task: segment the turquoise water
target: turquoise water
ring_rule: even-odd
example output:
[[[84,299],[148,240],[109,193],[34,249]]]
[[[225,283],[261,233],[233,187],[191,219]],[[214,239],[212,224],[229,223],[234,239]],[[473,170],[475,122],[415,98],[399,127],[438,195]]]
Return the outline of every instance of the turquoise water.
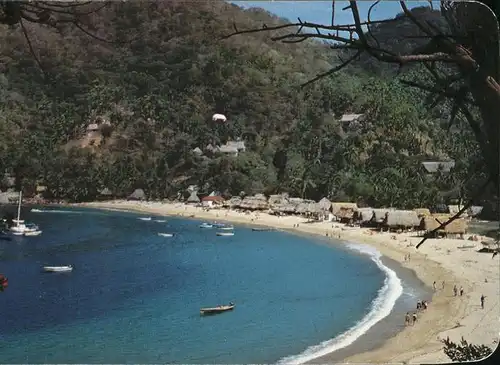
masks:
[[[1,317],[0,363],[272,363],[288,356],[297,355],[324,341],[334,338],[358,324],[359,333],[363,332],[359,321],[369,313],[376,298],[383,305],[379,294],[387,274],[368,256],[323,244],[319,239],[307,238],[281,232],[254,232],[249,228],[236,226],[234,237],[217,237],[214,229],[199,229],[200,221],[166,217],[165,223],[139,220],[137,214],[129,213],[66,209],[62,211],[23,214],[24,218],[41,226],[43,233],[40,237],[15,237],[12,242],[0,241],[0,272],[9,277],[9,287],[0,295]],[[235,310],[215,316],[201,317],[198,312],[201,307],[222,304],[230,301],[236,304]],[[43,265],[74,265],[73,273],[49,274],[39,272]],[[174,237],[158,237],[157,232],[174,233]]]

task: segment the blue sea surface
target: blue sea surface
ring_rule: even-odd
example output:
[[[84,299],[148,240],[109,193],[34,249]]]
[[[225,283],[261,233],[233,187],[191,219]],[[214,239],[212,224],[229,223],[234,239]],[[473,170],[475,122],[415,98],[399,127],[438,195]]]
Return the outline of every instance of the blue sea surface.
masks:
[[[302,353],[310,347],[344,333],[369,313],[386,277],[385,273],[367,256],[323,243],[320,238],[311,238],[280,232],[256,232],[245,226],[236,226],[232,237],[217,237],[215,229],[201,229],[200,221],[166,217],[167,222],[141,221],[135,213],[59,208],[59,211],[36,213],[25,211],[22,218],[40,224],[43,234],[37,237],[14,237],[12,242],[0,241],[0,272],[9,277],[9,286],[0,296],[2,315],[0,319],[0,363],[273,363],[285,357]],[[236,304],[235,310],[215,316],[203,317],[198,313],[201,307],[223,304],[231,301]],[[55,274],[41,273],[42,265],[74,265],[74,272]],[[174,233],[174,237],[159,237],[158,232]]]

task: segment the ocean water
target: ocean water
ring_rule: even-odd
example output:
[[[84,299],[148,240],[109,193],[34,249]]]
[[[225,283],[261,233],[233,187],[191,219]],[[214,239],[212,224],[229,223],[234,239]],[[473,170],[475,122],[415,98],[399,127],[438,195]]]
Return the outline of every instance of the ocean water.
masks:
[[[44,233],[38,237],[14,237],[12,242],[0,241],[0,272],[9,277],[9,287],[0,296],[0,363],[215,363],[300,363],[348,345],[388,314],[403,291],[401,282],[394,272],[383,264],[377,252],[367,246],[353,245],[341,248],[326,244],[320,239],[279,232],[255,232],[245,226],[236,226],[232,237],[217,237],[214,229],[201,229],[199,221],[169,217],[163,222],[138,220],[139,214],[82,209],[52,209],[51,213],[23,213],[23,217],[40,225]],[[203,318],[198,312],[201,307],[223,304],[231,301],[237,304],[234,311]],[[72,273],[50,274],[41,272],[42,265],[74,265]],[[158,232],[175,233],[174,237],[159,237]]]

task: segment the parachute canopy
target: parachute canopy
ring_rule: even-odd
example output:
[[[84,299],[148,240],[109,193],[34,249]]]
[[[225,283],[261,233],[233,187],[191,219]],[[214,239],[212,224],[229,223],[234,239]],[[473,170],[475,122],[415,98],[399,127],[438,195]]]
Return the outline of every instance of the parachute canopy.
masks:
[[[227,119],[225,115],[221,114],[214,114],[212,117],[212,121],[219,121],[226,122]]]

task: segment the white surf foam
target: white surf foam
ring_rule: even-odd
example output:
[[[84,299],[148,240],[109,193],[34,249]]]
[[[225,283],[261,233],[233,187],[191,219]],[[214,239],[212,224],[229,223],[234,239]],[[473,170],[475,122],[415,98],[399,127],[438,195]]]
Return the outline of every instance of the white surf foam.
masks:
[[[325,341],[319,344],[308,348],[300,354],[286,357],[279,360],[277,364],[289,364],[296,365],[303,364],[314,359],[331,353],[348,346],[365,333],[378,322],[388,316],[391,312],[397,300],[403,294],[403,287],[401,281],[394,271],[383,264],[380,258],[382,255],[377,250],[370,246],[362,244],[355,244],[347,243],[345,247],[369,255],[376,264],[386,275],[383,286],[379,291],[377,297],[372,303],[370,312],[350,329],[335,338]]]

